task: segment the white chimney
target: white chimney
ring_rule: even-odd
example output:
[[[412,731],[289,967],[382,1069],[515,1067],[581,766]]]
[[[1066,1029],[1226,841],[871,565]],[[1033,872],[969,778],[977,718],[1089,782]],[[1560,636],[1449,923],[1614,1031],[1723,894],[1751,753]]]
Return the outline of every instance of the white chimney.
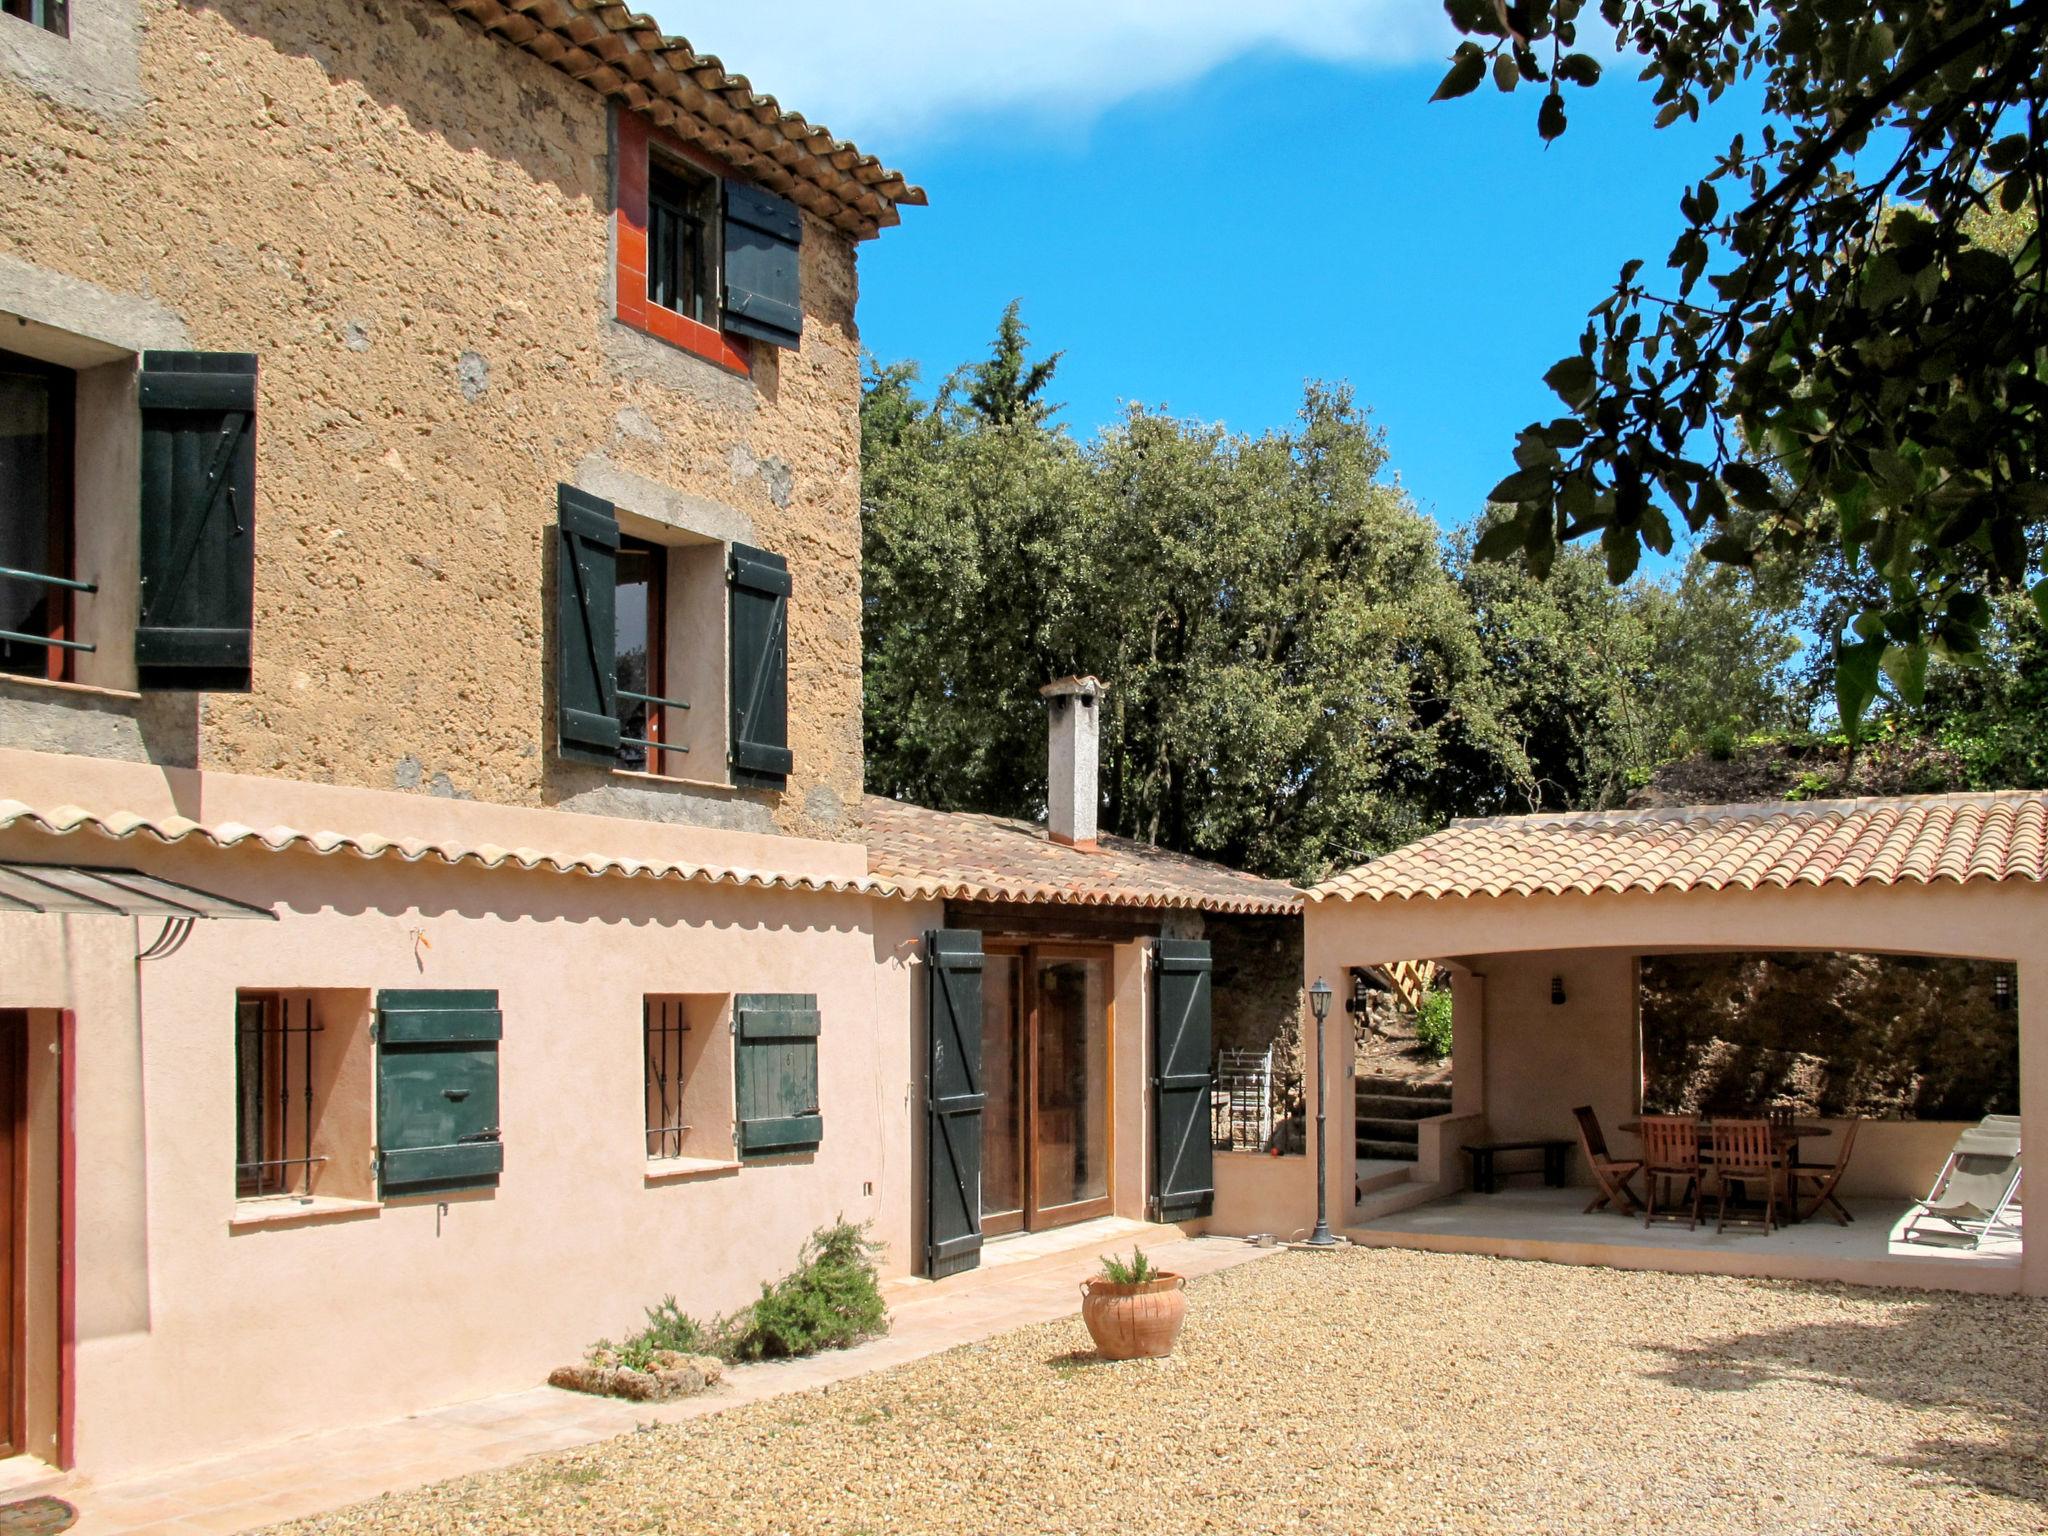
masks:
[[[1049,774],[1048,783],[1049,837],[1055,842],[1090,851],[1097,849],[1098,823],[1099,699],[1104,687],[1093,675],[1058,679],[1040,689],[1049,706]]]

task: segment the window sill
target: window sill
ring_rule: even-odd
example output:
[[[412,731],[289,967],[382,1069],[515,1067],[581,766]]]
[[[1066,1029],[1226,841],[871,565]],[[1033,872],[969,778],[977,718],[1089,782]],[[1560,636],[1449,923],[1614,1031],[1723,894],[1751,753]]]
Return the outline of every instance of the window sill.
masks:
[[[734,1173],[741,1169],[742,1164],[735,1160],[677,1157],[650,1160],[646,1163],[645,1182],[650,1185],[663,1184]]]
[[[317,1197],[307,1202],[289,1195],[237,1201],[229,1223],[230,1231],[303,1225],[376,1216],[383,1210],[380,1201]]]
[[[678,786],[731,793],[739,788],[728,782],[702,780],[674,775],[649,773],[644,771],[614,768],[610,771],[616,777],[637,782]]]
[[[10,673],[0,673],[0,684],[13,684],[117,702],[139,703],[144,696],[139,692]]]

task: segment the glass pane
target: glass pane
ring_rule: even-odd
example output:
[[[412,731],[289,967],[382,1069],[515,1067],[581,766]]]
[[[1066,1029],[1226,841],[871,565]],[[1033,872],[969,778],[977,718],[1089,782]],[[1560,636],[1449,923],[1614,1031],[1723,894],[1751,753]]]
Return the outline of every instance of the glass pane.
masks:
[[[1019,1010],[1020,1006],[1020,958],[1014,955],[988,953],[983,968],[983,1089],[986,1099],[983,1117],[983,1167],[982,1210],[985,1215],[1007,1215],[1022,1210],[1021,1114],[1022,1110]]]
[[[659,575],[657,566],[663,552],[649,546],[626,540],[617,556],[617,687],[621,691],[616,710],[625,737],[652,739],[649,729],[651,705],[624,696],[626,692],[652,695],[658,693],[659,660],[651,651],[660,642],[657,609],[659,598]],[[659,767],[648,760],[655,755],[642,746],[621,745],[620,766],[633,770],[654,771]]]
[[[50,387],[47,377],[0,370],[0,567],[52,574],[51,498]],[[0,578],[0,629],[42,636],[51,632],[52,588],[16,579]],[[38,645],[0,641],[0,672],[41,676],[46,674],[48,649]]]
[[[704,324],[715,324],[715,286],[712,280],[714,232],[717,226],[718,187],[710,177],[694,174],[657,160],[649,163],[649,296],[656,304]]]
[[[1035,1160],[1035,1206],[1044,1209],[1107,1196],[1108,1019],[1108,965],[1101,959],[1042,959],[1037,965],[1037,1118]]]
[[[268,1155],[264,1112],[269,1102],[265,1055],[267,1012],[265,1001],[259,998],[240,998],[236,1006],[237,1137],[237,1194],[259,1194],[273,1187],[278,1170],[263,1166]]]

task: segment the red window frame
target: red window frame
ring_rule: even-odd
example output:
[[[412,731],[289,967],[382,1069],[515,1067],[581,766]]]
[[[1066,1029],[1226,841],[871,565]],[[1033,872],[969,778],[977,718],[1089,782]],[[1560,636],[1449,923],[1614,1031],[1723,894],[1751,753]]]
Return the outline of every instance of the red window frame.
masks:
[[[738,339],[653,302],[648,296],[649,157],[658,150],[721,178],[727,173],[722,166],[654,125],[638,112],[620,111],[617,121],[616,270],[616,318],[623,323],[702,357],[743,376],[751,374],[749,356]]]

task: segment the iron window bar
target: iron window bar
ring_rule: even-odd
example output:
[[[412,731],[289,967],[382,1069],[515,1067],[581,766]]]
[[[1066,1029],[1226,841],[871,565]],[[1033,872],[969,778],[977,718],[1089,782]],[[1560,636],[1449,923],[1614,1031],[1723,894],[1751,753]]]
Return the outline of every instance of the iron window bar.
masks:
[[[615,688],[615,692],[619,698],[673,709],[688,710],[691,706],[684,701],[641,693],[623,688]],[[649,750],[687,754],[689,747],[670,744],[646,738],[620,736],[621,744],[641,747]]]
[[[97,584],[23,569],[0,567],[0,580],[16,580],[70,591],[97,594]],[[95,653],[97,644],[0,629],[0,641],[78,652]]]
[[[693,1127],[681,1121],[684,1067],[684,1038],[689,1029],[680,1000],[648,998],[643,1001],[643,1029],[649,1121],[645,1129],[649,1160],[682,1157],[684,1138]]]
[[[237,1197],[288,1196],[310,1203],[316,1171],[330,1159],[312,1153],[312,1127],[315,1096],[311,1037],[324,1032],[324,1025],[314,1022],[312,997],[303,998],[302,1024],[291,1024],[291,999],[278,995],[238,998],[237,1036],[253,1043],[253,1051],[237,1050],[238,1075],[249,1070],[253,1057],[254,1083],[238,1082],[238,1139],[244,1152],[268,1150],[273,1141],[280,1152],[288,1148],[293,1091],[290,1069],[291,1041],[297,1037],[302,1066],[301,1156],[239,1158],[235,1168]],[[266,1123],[270,1068],[268,1045],[276,1044],[276,1129]],[[300,1170],[296,1195],[289,1189],[291,1168]],[[246,1022],[251,1013],[256,1023]]]

